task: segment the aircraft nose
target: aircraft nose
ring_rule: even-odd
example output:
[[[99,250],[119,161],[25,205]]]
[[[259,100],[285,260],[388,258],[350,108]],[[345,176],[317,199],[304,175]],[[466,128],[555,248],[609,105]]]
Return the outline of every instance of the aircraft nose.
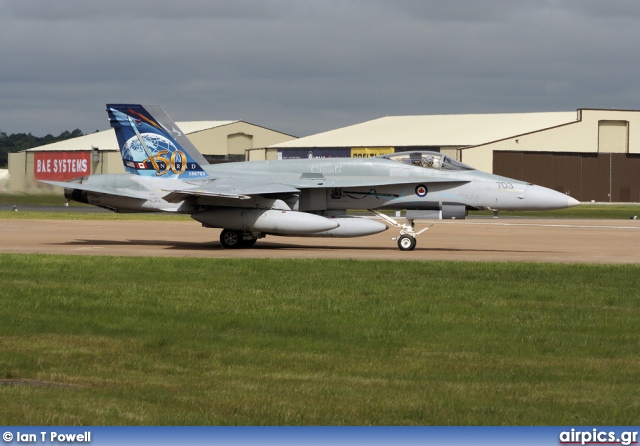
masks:
[[[541,186],[533,185],[528,185],[526,193],[526,205],[527,209],[536,210],[544,210],[561,209],[578,205],[580,203],[573,198],[565,194]]]

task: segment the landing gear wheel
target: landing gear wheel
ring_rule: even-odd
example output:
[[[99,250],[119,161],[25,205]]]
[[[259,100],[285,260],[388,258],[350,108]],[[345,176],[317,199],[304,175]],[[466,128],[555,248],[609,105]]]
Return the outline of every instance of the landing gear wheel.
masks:
[[[390,217],[374,209],[367,209],[371,212],[383,220],[395,227],[400,229],[400,237],[393,237],[392,240],[397,241],[399,249],[403,251],[410,251],[414,249],[416,245],[416,237],[429,229],[433,224],[430,225],[416,232],[415,230],[414,219],[408,218],[406,219],[406,223],[402,224]]]
[[[220,242],[223,247],[227,249],[235,249],[239,248],[243,246],[243,235],[242,231],[238,231],[225,229],[220,233]]]
[[[416,240],[414,237],[405,234],[405,235],[400,236],[398,239],[398,246],[400,250],[406,251],[410,251],[414,249],[416,245]]]
[[[242,242],[241,246],[244,248],[248,248],[253,247],[256,243],[257,242],[257,238],[249,238],[251,239],[246,239],[242,240]]]

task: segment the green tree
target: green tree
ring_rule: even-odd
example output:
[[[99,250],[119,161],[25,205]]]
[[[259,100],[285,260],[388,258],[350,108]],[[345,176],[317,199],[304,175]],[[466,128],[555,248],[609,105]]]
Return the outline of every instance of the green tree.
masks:
[[[31,148],[53,143],[78,137],[83,135],[82,130],[76,129],[71,132],[67,131],[62,131],[58,137],[48,134],[43,137],[34,136],[30,133],[26,134],[24,133],[10,134],[0,131],[0,168],[7,168],[8,164],[8,154],[23,151]]]

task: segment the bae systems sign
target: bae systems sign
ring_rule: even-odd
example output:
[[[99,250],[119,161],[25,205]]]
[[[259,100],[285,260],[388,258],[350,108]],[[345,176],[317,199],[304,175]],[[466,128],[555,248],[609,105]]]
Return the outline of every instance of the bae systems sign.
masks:
[[[68,180],[83,176],[90,174],[90,166],[91,152],[87,151],[59,151],[55,152],[36,152],[34,155],[34,175],[37,180]]]

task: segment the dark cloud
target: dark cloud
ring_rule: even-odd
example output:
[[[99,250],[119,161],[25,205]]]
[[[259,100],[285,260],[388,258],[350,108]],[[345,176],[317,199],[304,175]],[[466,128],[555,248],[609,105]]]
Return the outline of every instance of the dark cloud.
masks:
[[[80,128],[85,132],[108,128],[103,104],[118,101],[160,103],[176,120],[240,119],[301,136],[388,115],[572,110],[581,107],[640,109],[640,90],[636,79],[639,66],[640,3],[633,1],[549,0],[533,2],[522,0],[455,0],[448,2],[412,0],[387,1],[379,0],[303,2],[290,0],[221,1],[189,0],[179,2],[156,0],[93,2],[33,0],[23,1],[0,0],[0,130],[7,132],[30,131],[38,135]]]

